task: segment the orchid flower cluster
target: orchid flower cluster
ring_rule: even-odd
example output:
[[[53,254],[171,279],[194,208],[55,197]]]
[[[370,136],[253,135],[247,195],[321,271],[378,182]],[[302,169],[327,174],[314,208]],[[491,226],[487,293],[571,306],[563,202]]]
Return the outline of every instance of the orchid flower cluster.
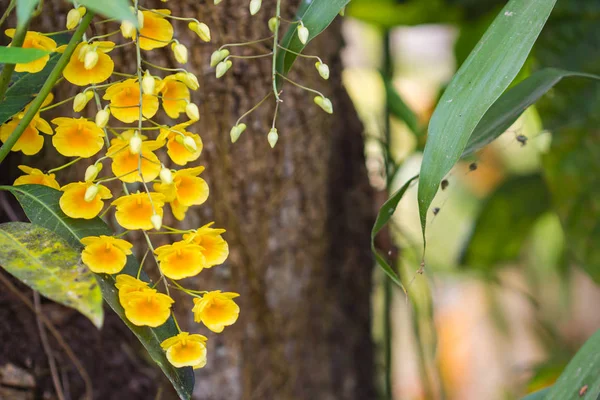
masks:
[[[197,229],[185,231],[162,225],[163,209],[168,204],[175,218],[182,221],[190,207],[203,204],[208,198],[209,186],[200,176],[205,167],[189,165],[199,160],[203,146],[200,136],[189,129],[199,118],[199,108],[190,101],[190,91],[199,89],[198,79],[184,68],[162,68],[148,61],[148,56],[153,49],[170,47],[178,63],[187,64],[188,49],[175,38],[172,20],[184,21],[201,40],[210,42],[210,31],[207,25],[195,19],[172,16],[169,9],[145,9],[135,0],[132,9],[138,24],[102,20],[95,23],[115,24],[115,30],[103,35],[88,38],[84,35],[63,71],[64,80],[82,89],[76,96],[53,104],[53,96],[49,95],[40,111],[29,124],[12,149],[27,155],[35,155],[43,148],[44,134],[51,136],[53,146],[60,155],[75,158],[66,164],[45,172],[28,166],[19,166],[25,174],[16,179],[15,185],[38,184],[63,191],[58,205],[71,218],[88,220],[104,215],[114,207],[116,222],[125,230],[116,236],[93,236],[82,238],[82,261],[93,273],[114,275],[119,299],[127,319],[136,326],[159,327],[171,317],[174,302],[169,293],[170,287],[192,296],[194,320],[217,333],[236,322],[240,309],[233,299],[239,294],[219,291],[198,291],[185,288],[177,281],[198,275],[202,270],[222,264],[229,255],[228,243],[221,237],[225,230],[213,228],[212,222]],[[168,359],[173,366],[201,368],[206,364],[206,336],[181,331],[175,319],[179,334],[161,342]],[[132,231],[141,231],[148,246],[136,276],[121,273],[134,246],[123,238]],[[40,113],[73,100],[73,112],[82,112],[91,101],[98,108],[94,119],[68,116],[46,121]],[[50,34],[28,31],[22,47],[42,49],[51,52],[64,52],[66,46],[58,46]],[[135,48],[137,67],[133,72],[116,71],[110,52],[121,47]],[[94,159],[79,181],[59,185],[56,173],[85,159]],[[160,280],[153,285],[140,279],[141,270],[148,255],[153,256],[161,274]],[[16,65],[16,72],[38,73],[46,66],[50,54],[31,62]],[[66,28],[72,30],[77,28],[88,11],[80,5],[68,12]],[[0,127],[0,139],[5,142],[20,122],[28,108]],[[154,248],[151,237],[157,234],[181,235],[180,241]],[[153,120],[161,108],[172,121],[186,115],[188,120],[167,126]],[[120,180],[120,194],[114,193],[104,184]],[[180,169],[171,169],[163,163],[176,164]],[[11,38],[16,30],[9,29],[5,33]]]
[[[267,140],[273,149],[280,138],[276,125],[276,121],[279,105],[282,101],[280,88],[278,82],[285,81],[308,92],[315,94],[314,103],[329,114],[333,114],[333,106],[331,101],[320,92],[302,85],[292,80],[277,70],[277,59],[281,51],[288,52],[303,58],[316,60],[315,67],[321,77],[325,80],[329,79],[330,73],[328,65],[324,63],[320,57],[313,55],[308,55],[294,51],[281,45],[279,31],[282,22],[292,25],[296,25],[296,33],[299,41],[304,45],[308,43],[311,33],[302,20],[287,20],[281,17],[281,0],[277,0],[276,5],[275,15],[268,20],[268,28],[273,34],[265,38],[239,43],[225,44],[211,54],[210,66],[215,68],[216,78],[222,78],[233,65],[232,59],[250,59],[268,57],[272,57],[272,75],[273,89],[268,93],[253,107],[239,118],[230,131],[231,142],[235,143],[248,126],[241,121],[249,115],[273,95],[275,99],[275,110],[271,128],[267,135]],[[264,54],[246,56],[231,54],[230,49],[248,46],[272,40],[272,51]],[[251,15],[255,15],[261,10],[262,0],[251,0],[249,4],[249,11]],[[214,4],[219,4],[222,0],[214,0]]]

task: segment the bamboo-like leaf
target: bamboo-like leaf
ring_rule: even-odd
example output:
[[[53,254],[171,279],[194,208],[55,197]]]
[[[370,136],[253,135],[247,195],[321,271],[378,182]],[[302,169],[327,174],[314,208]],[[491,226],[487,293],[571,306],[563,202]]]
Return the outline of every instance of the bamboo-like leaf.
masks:
[[[600,80],[600,76],[578,72],[551,68],[546,68],[536,72],[504,93],[488,110],[475,128],[461,157],[465,157],[477,151],[497,138],[509,128],[528,107],[532,105],[564,78],[571,77],[576,77]]]
[[[419,176],[415,176],[410,179],[385,202],[380,209],[377,216],[376,221],[372,229],[371,236],[371,249],[375,257],[378,264],[388,276],[393,281],[404,290],[404,287],[398,275],[381,254],[377,250],[375,246],[375,239],[377,235],[389,221],[393,215],[400,201],[414,180]]]
[[[75,249],[81,249],[80,239],[87,236],[109,235],[113,234],[107,225],[99,218],[88,220],[73,219],[66,216],[59,207],[60,191],[42,185],[23,185],[21,186],[0,186],[0,190],[7,190],[14,194],[32,223],[46,228],[54,232],[66,240]],[[124,315],[124,311],[118,300],[117,292],[114,286],[115,280],[114,276],[105,274],[97,274],[96,277],[100,286],[104,299],[137,337],[171,382],[182,399],[191,399],[194,383],[194,376],[192,368],[176,368],[169,363],[160,344],[166,338],[176,335],[178,331],[172,318],[158,328],[138,327],[130,323]],[[127,265],[122,272],[134,276],[138,273],[139,264],[134,255],[130,255],[127,260]],[[143,271],[139,278],[149,281],[148,277]]]
[[[419,123],[417,117],[404,101],[398,93],[390,80],[383,77],[384,81],[388,107],[391,114],[405,123],[408,128],[416,135],[420,135],[421,131],[419,127]]]
[[[16,8],[17,12],[17,17],[18,25],[21,26],[30,19],[35,7],[39,4],[40,0],[17,0]]]
[[[0,266],[23,283],[50,299],[79,311],[88,318],[96,327],[101,328],[103,321],[102,294],[94,276],[80,261],[80,253],[72,248],[62,237],[47,229],[29,223],[17,222],[0,224]]]
[[[8,64],[27,63],[38,59],[50,53],[40,49],[31,48],[9,47],[4,46],[0,46],[0,63],[4,64]]]
[[[303,0],[299,7],[295,20],[301,20],[306,28],[309,30],[309,37],[307,43],[313,39],[326,29],[344,7],[348,4],[350,0]],[[301,53],[306,45],[301,42],[298,37],[297,32],[299,24],[295,23],[290,25],[286,33],[280,41],[281,46],[297,53]],[[283,75],[287,75],[297,57],[297,55],[278,48],[278,55],[276,63],[277,72]]]
[[[86,7],[107,18],[113,18],[122,21],[128,21],[132,23],[137,27],[138,23],[137,19],[134,15],[130,7],[132,6],[131,1],[125,0],[78,0],[78,4]]]
[[[420,216],[424,241],[428,209],[443,178],[460,158],[475,128],[486,112],[501,95],[517,74],[524,63],[534,43],[554,6],[556,0],[511,0],[501,11],[475,48],[456,74],[441,98],[431,119],[421,168],[418,195]]]

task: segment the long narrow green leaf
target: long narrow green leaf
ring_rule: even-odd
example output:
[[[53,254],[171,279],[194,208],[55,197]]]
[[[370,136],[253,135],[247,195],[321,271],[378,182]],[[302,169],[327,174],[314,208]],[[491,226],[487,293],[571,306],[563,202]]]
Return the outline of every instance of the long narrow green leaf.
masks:
[[[102,305],[102,294],[94,276],[85,266],[80,263],[80,253],[76,251],[61,237],[49,230],[29,223],[18,222],[0,223],[0,266],[23,283],[50,299],[79,311],[88,318],[98,329],[102,326],[104,315]]]
[[[16,4],[17,14],[17,21],[19,26],[21,26],[30,19],[35,7],[39,4],[40,0],[17,0],[17,6]]]
[[[382,76],[385,85],[388,107],[391,114],[405,123],[408,128],[416,135],[420,135],[421,130],[420,130],[417,116],[413,112],[404,101],[398,93],[390,80]]]
[[[303,0],[299,7],[296,19],[302,21],[304,25],[309,31],[309,37],[307,43],[313,39],[326,29],[344,7],[348,4],[350,0]],[[297,31],[299,24],[291,24],[285,35],[280,41],[281,46],[297,53],[301,53],[305,46],[298,38]],[[279,49],[276,64],[277,72],[283,75],[287,75],[298,55]]]
[[[556,382],[550,389],[548,393],[543,397],[543,400],[597,400],[600,395],[600,331],[597,331],[582,347],[568,364],[566,368]]]
[[[488,110],[475,128],[461,157],[465,157],[477,151],[497,138],[509,128],[527,108],[535,103],[555,85],[565,77],[576,77],[600,80],[600,76],[596,75],[551,68],[547,68],[535,72],[529,77],[505,92]]]
[[[443,178],[460,158],[472,133],[485,113],[501,95],[520,70],[557,0],[511,0],[502,10],[452,80],[441,98],[431,119],[420,174],[420,180],[418,192],[419,210],[424,240],[428,209]]]
[[[528,395],[521,400],[545,400],[545,397],[549,392],[551,388],[545,388],[543,389],[535,392]]]
[[[27,63],[38,59],[50,53],[43,50],[32,48],[8,47],[4,46],[0,46],[0,63],[4,64],[8,64]]]
[[[90,9],[99,14],[108,18],[113,18],[122,21],[128,21],[137,26],[138,22],[130,7],[132,6],[131,1],[125,0],[78,0],[77,3]]]
[[[419,176],[415,176],[410,179],[385,202],[380,209],[377,216],[376,221],[372,229],[371,236],[371,249],[375,257],[378,264],[388,276],[394,282],[404,290],[405,290],[400,278],[394,270],[385,259],[377,250],[375,246],[375,239],[377,235],[389,221],[393,215],[400,201],[414,180]]]
[[[82,250],[80,239],[87,236],[112,235],[113,233],[105,223],[99,218],[88,220],[73,219],[66,216],[59,207],[60,191],[42,185],[23,185],[21,186],[0,186],[0,190],[7,190],[14,194],[32,223],[46,228],[54,232],[63,238],[75,249]],[[176,335],[178,331],[172,318],[158,328],[138,327],[130,323],[125,316],[114,286],[116,280],[112,275],[102,274],[96,275],[104,299],[137,337],[171,382],[182,399],[191,399],[194,383],[194,376],[192,368],[176,368],[169,363],[160,344],[166,338]],[[130,255],[127,260],[127,265],[122,272],[134,276],[138,273],[139,264],[134,255]],[[148,276],[142,272],[140,278],[149,282]]]

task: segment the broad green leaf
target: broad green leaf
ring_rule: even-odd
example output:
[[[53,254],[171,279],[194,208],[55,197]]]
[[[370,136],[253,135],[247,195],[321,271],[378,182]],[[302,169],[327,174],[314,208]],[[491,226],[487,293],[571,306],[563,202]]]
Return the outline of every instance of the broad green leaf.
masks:
[[[465,249],[461,258],[461,263],[473,268],[488,272],[498,263],[514,260],[520,255],[521,248],[526,238],[530,233],[536,220],[543,214],[550,210],[550,195],[543,179],[540,175],[514,177],[501,185],[487,200],[478,216]]]
[[[597,331],[582,347],[568,364],[566,368],[556,382],[543,397],[543,400],[597,400],[600,395],[600,331]]]
[[[342,9],[347,5],[350,0],[303,0],[299,7],[295,20],[301,20],[306,28],[309,30],[309,36],[307,44],[329,26]],[[285,48],[297,53],[301,53],[306,46],[300,42],[297,34],[298,24],[290,24],[289,29],[280,41],[280,45]],[[297,55],[278,48],[276,66],[277,72],[283,75],[287,75],[297,57]]]
[[[600,283],[600,223],[600,156],[600,134],[598,130],[577,129],[563,130],[554,134],[551,149],[543,158],[544,173],[552,195],[553,204],[560,218],[565,234],[567,248],[577,262],[596,282]]]
[[[371,249],[376,259],[377,263],[388,276],[394,282],[404,290],[405,290],[398,275],[381,254],[377,250],[375,246],[375,239],[377,235],[389,221],[392,217],[400,201],[414,180],[419,176],[415,176],[410,179],[385,202],[380,209],[371,233]]]
[[[29,223],[18,222],[0,223],[0,266],[22,282],[44,296],[54,301],[77,310],[87,317],[96,327],[101,328],[104,316],[102,305],[102,294],[94,276],[80,261],[80,253],[76,251],[61,237],[49,230]]]
[[[4,64],[8,64],[27,63],[38,59],[50,53],[43,50],[32,48],[8,47],[4,46],[0,46],[0,63]]]
[[[17,0],[17,6],[16,4],[17,13],[17,17],[18,25],[21,26],[28,21],[31,17],[31,15],[38,4],[39,4],[40,0]]]
[[[391,114],[405,123],[408,128],[416,135],[420,135],[419,121],[413,111],[408,107],[398,93],[390,80],[382,76],[385,84],[388,108]]]
[[[133,23],[137,28],[138,22],[130,7],[132,6],[131,1],[125,0],[105,0],[101,1],[97,0],[78,0],[77,3],[107,18],[113,18],[122,21],[128,21]]]
[[[460,158],[472,133],[485,113],[500,96],[520,70],[554,5],[557,0],[511,0],[501,11],[470,55],[457,72],[442,96],[432,116],[428,131],[428,138],[424,152],[418,192],[419,210],[424,240],[428,209],[443,178]]]
[[[32,223],[42,226],[54,232],[63,238],[74,248],[81,250],[80,239],[87,236],[110,235],[114,234],[100,218],[89,220],[73,219],[66,216],[59,207],[60,191],[42,185],[23,185],[21,186],[0,186],[0,190],[7,190],[14,194]],[[104,299],[137,337],[171,382],[182,399],[191,399],[194,383],[194,376],[192,368],[175,368],[168,361],[160,345],[162,341],[169,337],[176,335],[178,331],[172,318],[159,328],[138,327],[130,323],[124,315],[124,311],[118,300],[117,292],[114,286],[115,280],[114,275],[98,274],[96,276],[101,288]],[[125,269],[121,272],[134,276],[138,273],[139,264],[134,255],[129,255]],[[148,276],[142,271],[140,278],[149,282]]]
[[[551,388],[546,388],[541,390],[540,390],[530,394],[523,398],[521,399],[524,400],[545,400],[546,398],[545,396],[548,394]]]
[[[504,93],[487,111],[474,130],[462,155],[465,157],[477,151],[497,138],[509,128],[527,108],[535,103],[545,94],[564,78],[571,77],[587,78],[600,80],[600,76],[596,75],[551,68],[546,68],[536,72]]]

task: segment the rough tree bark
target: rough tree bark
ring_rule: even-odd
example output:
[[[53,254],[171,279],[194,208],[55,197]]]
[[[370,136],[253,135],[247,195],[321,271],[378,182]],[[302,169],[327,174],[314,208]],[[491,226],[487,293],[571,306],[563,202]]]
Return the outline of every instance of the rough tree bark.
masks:
[[[191,70],[198,76],[202,88],[193,96],[202,113],[196,129],[206,145],[200,160],[207,168],[203,175],[212,189],[208,203],[189,212],[185,227],[197,227],[215,219],[216,226],[226,228],[231,254],[227,264],[203,272],[187,285],[193,288],[239,291],[242,313],[237,324],[218,335],[209,333],[209,365],[197,373],[195,399],[375,399],[373,353],[370,331],[370,300],[372,261],[369,251],[369,233],[373,219],[373,201],[364,164],[360,123],[341,84],[340,50],[343,46],[339,20],[309,46],[307,52],[320,55],[333,71],[330,81],[321,80],[310,60],[298,60],[291,78],[322,91],[332,99],[336,112],[330,117],[312,103],[312,95],[289,85],[284,86],[283,101],[277,121],[281,139],[273,151],[265,140],[273,115],[273,104],[261,107],[247,119],[248,129],[234,146],[229,141],[229,130],[239,115],[250,108],[270,90],[270,59],[234,60],[234,66],[223,79],[217,81],[208,65],[210,53],[220,44],[270,36],[266,23],[274,8],[274,0],[264,1],[260,14],[250,19],[246,0],[229,0],[215,7],[208,1],[183,0],[164,3],[157,1],[143,3],[172,8],[175,15],[193,16],[211,25],[214,43],[204,45],[192,37],[184,24],[177,25],[176,34],[191,50]],[[133,338],[111,317],[108,322],[114,331],[97,333],[77,315],[70,315],[77,325],[59,324],[67,336],[89,336],[90,346],[74,345],[93,378],[98,399],[152,398],[157,391],[154,371],[140,376],[140,357],[116,357],[120,340],[137,349]],[[9,337],[17,320],[34,318],[26,309],[7,315],[0,327],[0,338]],[[65,13],[58,13],[59,2],[47,1],[45,7],[56,7],[56,12],[44,13],[42,24],[45,28],[63,26]],[[101,378],[102,370],[111,368],[139,383],[137,389],[117,378],[113,382]],[[2,346],[0,366],[9,361],[28,368],[23,358]],[[169,50],[153,53],[152,62],[175,65]],[[118,69],[134,70],[132,56],[122,51]],[[265,45],[256,45],[244,51],[244,55],[269,52]],[[193,324],[188,308],[177,311],[187,316],[186,327],[207,333]],[[18,301],[3,289],[0,300],[5,306]],[[291,18],[297,1],[284,1],[285,14]],[[29,332],[33,347],[41,354],[36,332]],[[11,170],[23,160],[13,155],[9,161]],[[39,368],[46,369],[44,356],[35,358]],[[51,148],[44,154],[53,154],[52,164],[58,164]],[[81,168],[69,172],[81,176]],[[8,0],[0,0],[1,10]],[[27,160],[29,166],[38,160]]]

